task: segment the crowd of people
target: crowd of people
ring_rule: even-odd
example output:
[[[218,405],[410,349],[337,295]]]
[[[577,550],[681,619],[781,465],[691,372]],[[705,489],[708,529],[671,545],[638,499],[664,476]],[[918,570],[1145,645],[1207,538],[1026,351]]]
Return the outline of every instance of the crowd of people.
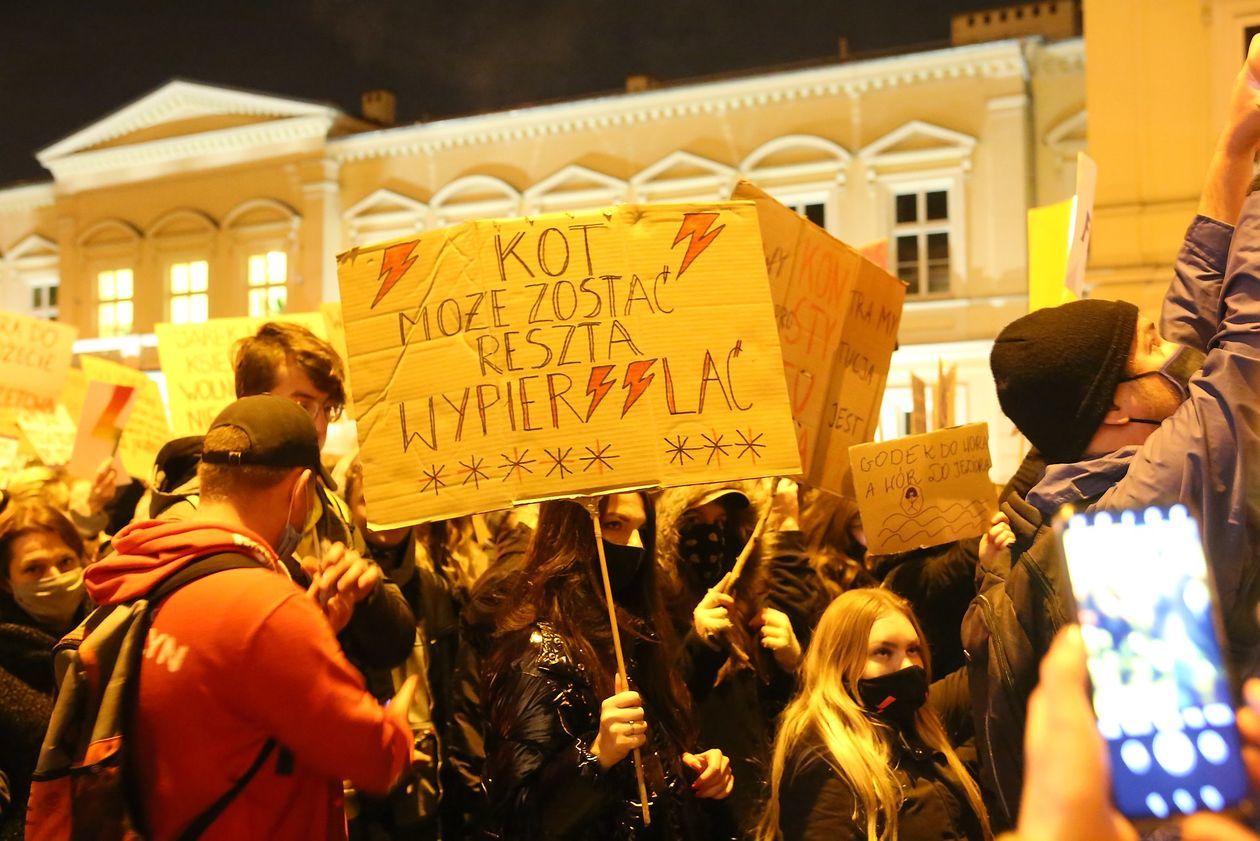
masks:
[[[889,557],[868,554],[856,503],[785,479],[605,495],[590,508],[570,499],[385,531],[369,525],[360,464],[325,465],[320,448],[346,403],[344,364],[332,347],[297,325],[268,323],[234,349],[237,398],[202,436],[171,441],[158,456],[153,481],[117,486],[109,464],[92,483],[68,484],[55,469],[34,464],[9,481],[0,518],[0,838],[53,838],[71,817],[47,812],[52,779],[40,766],[59,729],[54,648],[93,611],[153,598],[151,622],[123,716],[127,824],[149,838],[554,839],[908,839],[1056,839],[1161,837],[1162,828],[1133,827],[1109,807],[1105,755],[1089,710],[1082,650],[1048,520],[1064,503],[1112,509],[1184,503],[1199,519],[1223,614],[1226,652],[1239,678],[1257,667],[1260,504],[1250,482],[1260,429],[1260,194],[1249,195],[1260,131],[1260,46],[1252,45],[1157,324],[1129,303],[1088,299],[1020,317],[999,334],[990,359],[1001,407],[1034,448],[1001,493],[1001,511],[985,536]],[[1239,721],[1252,777],[1260,776],[1260,683],[1248,684]],[[1180,829],[1190,839],[1258,838],[1227,818],[1198,816]]]

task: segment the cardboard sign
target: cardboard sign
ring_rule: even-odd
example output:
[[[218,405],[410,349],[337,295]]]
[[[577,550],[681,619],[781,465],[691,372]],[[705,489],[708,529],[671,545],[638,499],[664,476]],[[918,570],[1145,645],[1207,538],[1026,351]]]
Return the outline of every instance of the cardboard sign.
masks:
[[[66,464],[69,460],[74,446],[77,430],[76,424],[64,405],[57,404],[52,412],[20,410],[17,417],[17,424],[21,431],[25,443],[42,463],[49,466],[58,466]]]
[[[1078,152],[1077,161],[1075,194],[1072,205],[1066,268],[1065,286],[1078,299],[1084,294],[1084,281],[1092,229],[1092,219],[1097,180],[1097,165],[1086,153]]]
[[[1074,300],[1073,294],[1065,285],[1068,255],[1067,243],[1071,237],[1071,217],[1074,200],[1070,199],[1050,205],[1028,209],[1028,250],[1029,312],[1062,304]]]
[[[174,433],[179,436],[204,434],[219,412],[236,399],[232,349],[236,342],[253,335],[262,324],[271,321],[282,321],[300,324],[327,341],[326,320],[321,312],[277,315],[263,318],[244,317],[216,319],[194,324],[158,323],[155,328],[161,367],[166,377],[171,423]]]
[[[975,423],[885,442],[853,446],[851,453],[858,503],[870,552],[878,554],[901,552],[979,536],[988,529],[989,519],[996,509],[996,498],[988,473],[991,466],[987,424]]]
[[[755,201],[779,328],[785,372],[795,420],[804,478],[809,484],[837,492],[845,489],[849,446],[874,438],[905,296],[905,284],[748,182],[739,182],[733,197]]]
[[[909,426],[909,433],[913,435],[927,432],[926,394],[927,390],[926,382],[915,375],[911,373],[912,401],[912,411]]]
[[[141,371],[113,361],[94,356],[80,356],[80,364],[86,377],[90,380],[133,387],[137,394],[120,441],[118,452],[127,474],[145,478],[151,475],[156,456],[162,446],[173,437],[164,402],[156,382]]]
[[[796,473],[800,469],[755,209],[749,202],[702,205],[623,205],[599,211],[470,222],[433,233],[350,250],[337,258],[367,505],[372,523],[387,527],[504,508],[518,502],[638,488]]]
[[[71,457],[67,465],[67,473],[74,478],[93,479],[105,460],[116,457],[127,421],[138,396],[138,390],[133,386],[89,380]],[[118,477],[123,485],[130,480],[123,465]]]
[[[955,409],[957,381],[957,365],[955,364],[946,369],[942,360],[938,360],[938,378],[934,406],[936,419],[934,429],[945,429],[955,425]]]
[[[73,344],[78,334],[77,328],[57,322],[37,319],[11,312],[0,311],[0,407],[47,412],[53,412],[70,367]]]

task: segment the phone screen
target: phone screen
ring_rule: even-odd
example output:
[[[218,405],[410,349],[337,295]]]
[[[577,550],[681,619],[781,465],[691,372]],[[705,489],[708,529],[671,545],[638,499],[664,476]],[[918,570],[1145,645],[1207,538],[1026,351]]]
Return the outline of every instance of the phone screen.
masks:
[[[1120,812],[1131,817],[1163,817],[1232,807],[1245,795],[1246,781],[1228,678],[1225,672],[1208,574],[1197,524],[1182,505],[1166,509],[1072,515],[1058,526],[1087,654],[1098,726],[1109,747],[1114,797]]]

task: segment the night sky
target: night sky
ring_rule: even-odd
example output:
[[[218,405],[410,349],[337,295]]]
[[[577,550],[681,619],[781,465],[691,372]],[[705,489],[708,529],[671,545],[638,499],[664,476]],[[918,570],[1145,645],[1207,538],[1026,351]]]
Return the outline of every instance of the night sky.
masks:
[[[33,153],[177,77],[326,102],[357,114],[361,91],[380,86],[396,90],[400,124],[618,90],[628,74],[646,73],[664,82],[835,58],[842,35],[855,53],[945,44],[952,13],[1001,5],[993,0],[626,0],[516,0],[433,2],[422,0],[166,0],[166,2],[50,1],[5,4],[0,66],[0,185],[48,178]]]

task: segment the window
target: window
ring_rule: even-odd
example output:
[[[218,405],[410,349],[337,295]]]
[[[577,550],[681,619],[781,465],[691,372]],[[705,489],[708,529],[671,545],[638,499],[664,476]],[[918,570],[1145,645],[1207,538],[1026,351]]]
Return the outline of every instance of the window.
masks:
[[[176,324],[205,322],[208,318],[208,263],[203,260],[170,264],[168,273],[170,288],[170,321]]]
[[[949,194],[946,188],[902,193],[895,196],[894,258],[898,277],[910,285],[909,295],[936,296],[948,294],[950,290],[950,243]]]
[[[133,326],[133,303],[134,287],[132,269],[124,268],[99,272],[97,276],[98,326],[99,337],[118,337],[131,334]]]
[[[250,255],[248,259],[248,280],[249,292],[248,309],[250,317],[266,317],[283,313],[287,303],[287,254],[283,251],[269,251],[265,253]]]
[[[33,317],[51,320],[56,320],[59,314],[58,298],[59,282],[56,275],[34,278],[30,281],[31,303],[30,313]]]
[[[782,203],[797,213],[825,230],[826,226],[826,203],[820,199],[816,200],[806,199],[797,200],[793,199],[781,199]]]

